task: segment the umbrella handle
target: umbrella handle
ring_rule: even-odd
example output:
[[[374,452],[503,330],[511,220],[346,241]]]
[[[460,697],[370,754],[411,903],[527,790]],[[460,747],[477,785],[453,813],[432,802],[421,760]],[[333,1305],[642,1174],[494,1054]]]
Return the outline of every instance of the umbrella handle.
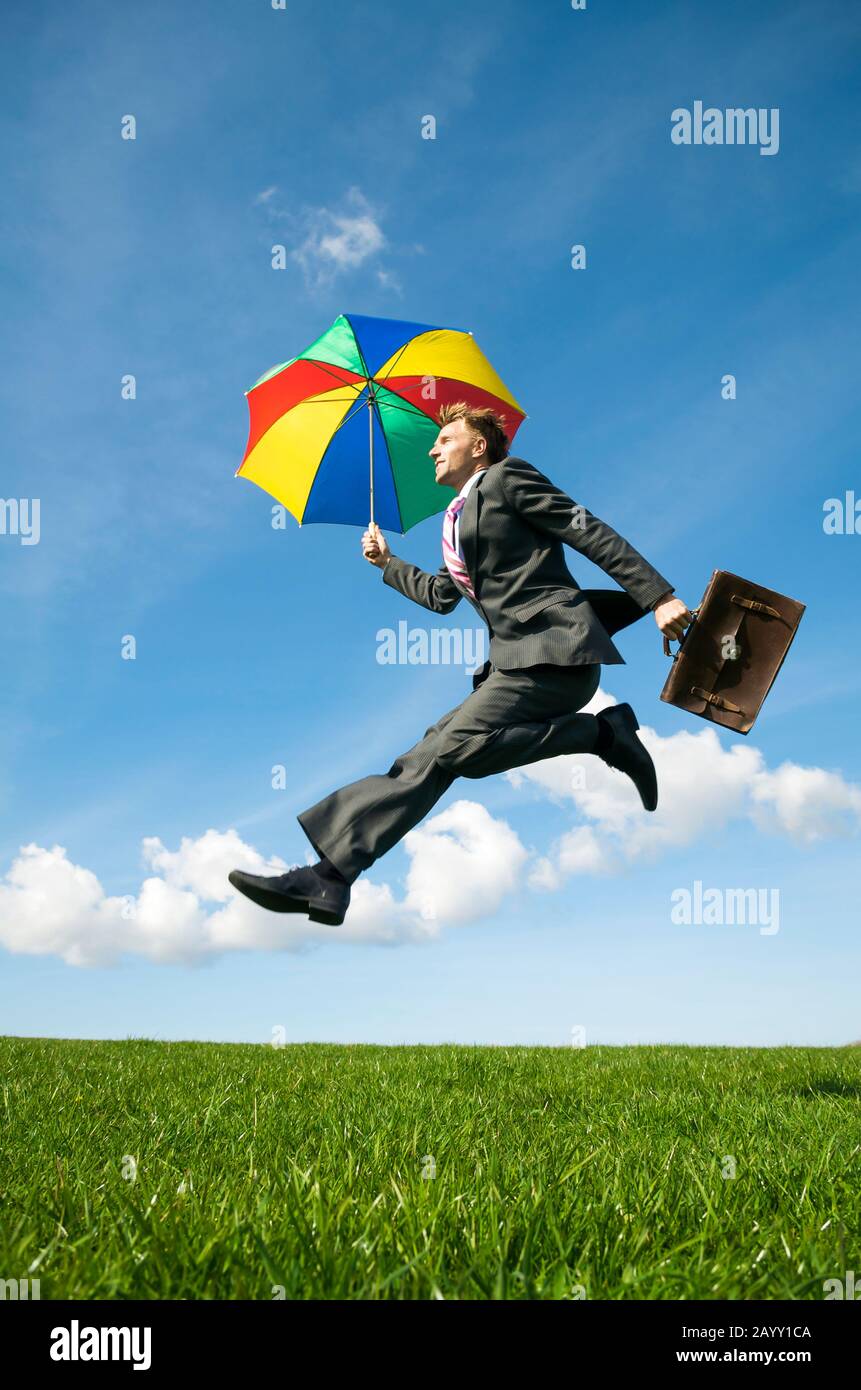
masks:
[[[373,397],[369,392],[368,405],[369,438],[370,480],[370,520],[372,526],[374,523],[374,447],[373,424]]]

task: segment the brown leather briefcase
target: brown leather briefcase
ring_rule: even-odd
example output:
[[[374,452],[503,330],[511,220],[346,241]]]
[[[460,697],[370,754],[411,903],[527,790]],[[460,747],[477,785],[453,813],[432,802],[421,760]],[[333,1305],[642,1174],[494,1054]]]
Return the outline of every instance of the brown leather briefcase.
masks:
[[[715,570],[693,619],[680,642],[660,698],[664,701],[740,733],[748,734],[786,656],[806,606],[797,601],[725,571]],[[664,652],[672,655],[669,640],[664,637]]]

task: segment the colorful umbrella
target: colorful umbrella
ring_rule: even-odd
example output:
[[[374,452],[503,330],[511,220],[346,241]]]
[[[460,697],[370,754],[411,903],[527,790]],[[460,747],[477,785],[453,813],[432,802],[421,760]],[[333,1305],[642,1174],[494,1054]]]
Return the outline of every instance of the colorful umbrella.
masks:
[[[461,400],[504,413],[509,441],[526,416],[467,331],[358,315],[340,315],[328,331],[296,358],[272,368],[246,393],[250,412],[250,431],[244,458],[236,472],[279,500],[301,524],[322,522],[367,525],[370,499],[370,522],[402,534],[428,516],[445,509],[454,491],[436,484],[429,452],[439,431],[438,414],[441,405]]]

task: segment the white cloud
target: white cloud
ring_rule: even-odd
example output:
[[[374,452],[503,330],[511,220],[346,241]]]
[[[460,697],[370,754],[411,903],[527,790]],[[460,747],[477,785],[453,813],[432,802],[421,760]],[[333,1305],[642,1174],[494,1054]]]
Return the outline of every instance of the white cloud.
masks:
[[[385,289],[393,289],[401,298],[403,295],[403,288],[399,277],[390,271],[378,269],[376,273],[376,277],[381,287]]]
[[[107,897],[95,873],[71,862],[62,847],[23,846],[0,886],[0,945],[15,953],[59,956],[71,966],[113,965],[127,952],[157,963],[194,964],[234,950],[303,950],[322,942],[396,944],[434,939],[446,923],[465,923],[495,912],[503,893],[515,883],[527,852],[511,829],[474,802],[459,801],[406,838],[411,861],[405,898],[397,900],[390,886],[361,878],[353,886],[350,910],[341,928],[316,925],[300,914],[276,914],[256,906],[230,885],[226,876],[233,867],[264,875],[280,874],[289,867],[281,858],[266,859],[234,831],[207,830],[198,840],[185,837],[173,852],[154,836],[143,840],[143,860],[152,872],[134,895]]]
[[[847,782],[838,774],[814,767],[804,767],[787,761],[773,772],[761,774],[753,785],[751,815],[762,829],[786,833],[796,840],[812,842],[849,833],[861,823],[861,788]]]
[[[600,840],[591,826],[578,826],[564,834],[556,843],[554,857],[541,857],[529,877],[530,887],[551,891],[560,888],[566,877],[580,873],[591,873],[598,874],[611,871],[615,866],[615,860],[609,846]]]
[[[265,861],[261,855],[243,842],[234,829],[221,833],[211,829],[195,841],[183,836],[178,852],[169,852],[158,837],[148,837],[143,840],[143,856],[146,863],[162,876],[169,885],[192,890],[198,897],[215,902],[226,902],[235,894],[224,870],[225,863],[230,860],[230,867],[256,874],[266,874]],[[287,867],[282,861],[278,861],[282,871]]]
[[[833,772],[786,762],[770,771],[760,750],[749,744],[737,744],[725,749],[713,727],[663,737],[646,725],[638,733],[656,764],[660,801],[656,812],[645,813],[631,780],[593,756],[573,755],[551,759],[506,774],[513,786],[536,785],[557,801],[570,800],[589,824],[577,827],[561,837],[533,871],[529,881],[534,888],[554,889],[572,874],[611,872],[635,861],[654,860],[667,851],[688,845],[734,821],[750,821],[761,831],[786,835],[801,844],[858,831],[861,826],[861,789]],[[584,711],[593,713],[616,701],[600,689]]]
[[[289,866],[279,858],[266,859],[234,830],[208,830],[197,839],[183,837],[177,850],[168,849],[157,836],[143,839],[142,854],[147,873],[136,894],[107,896],[94,872],[71,862],[62,847],[23,846],[0,885],[0,945],[12,952],[58,956],[73,966],[111,965],[127,952],[154,962],[194,964],[239,949],[302,951],[322,942],[396,944],[434,940],[445,925],[460,925],[492,915],[518,886],[531,857],[530,888],[556,890],[572,875],[613,873],[707,837],[736,820],[805,845],[861,828],[861,789],[832,771],[785,762],[769,770],[761,752],[749,743],[724,749],[713,727],[662,737],[645,725],[639,731],[657,766],[661,801],[655,814],[644,813],[631,781],[595,758],[576,755],[548,760],[506,774],[515,787],[533,786],[558,803],[570,803],[583,822],[567,828],[546,854],[531,853],[511,827],[475,801],[459,800],[405,836],[403,843],[410,860],[404,896],[398,899],[389,884],[361,877],[355,884],[346,922],[337,929],[311,923],[302,915],[268,913],[235,891],[226,878],[232,867],[266,875],[284,872]],[[594,712],[614,701],[600,689],[585,710]]]
[[[10,950],[21,950],[36,954],[59,954],[71,965],[92,965],[102,963],[111,954],[111,939],[121,918],[122,899],[106,897],[94,873],[68,862],[63,849],[55,847],[50,852],[32,844],[23,847],[0,887],[0,942]]]
[[[461,799],[404,838],[404,846],[412,861],[408,872],[405,905],[426,921],[466,922],[495,912],[504,898],[516,885],[528,853],[516,834],[504,821],[496,819],[481,805]]]
[[[338,210],[322,206],[306,208],[297,213],[272,210],[274,216],[288,222],[288,234],[293,242],[290,256],[302,269],[307,283],[314,287],[328,286],[340,275],[359,268],[385,248],[388,243],[373,207],[358,187],[354,186],[347,191],[344,208]],[[390,272],[378,269],[377,276],[383,284]]]

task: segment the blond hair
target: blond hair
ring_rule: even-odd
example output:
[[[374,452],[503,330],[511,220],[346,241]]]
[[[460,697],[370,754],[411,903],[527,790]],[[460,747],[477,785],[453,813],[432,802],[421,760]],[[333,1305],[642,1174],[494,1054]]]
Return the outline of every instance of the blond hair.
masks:
[[[506,422],[504,415],[498,414],[488,407],[474,407],[465,402],[461,401],[441,406],[438,417],[441,427],[459,419],[463,419],[467,428],[485,438],[487,446],[487,456],[490,463],[495,463],[506,457],[509,451],[509,440],[504,428]]]

